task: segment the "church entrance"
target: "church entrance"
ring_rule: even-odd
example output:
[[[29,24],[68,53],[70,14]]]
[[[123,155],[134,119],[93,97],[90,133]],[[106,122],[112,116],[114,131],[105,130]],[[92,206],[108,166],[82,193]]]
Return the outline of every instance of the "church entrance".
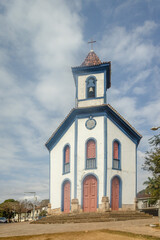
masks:
[[[65,210],[62,210],[66,213],[69,213],[70,211],[70,182],[68,181],[67,180],[64,184],[63,191],[64,195],[63,198],[63,202],[64,206],[63,209]]]
[[[97,209],[97,180],[94,176],[90,175],[91,176],[87,176],[84,180],[83,185],[83,211],[86,212],[95,212]]]
[[[111,209],[114,210],[119,210],[119,190],[120,188],[119,179],[118,177],[114,177],[112,181],[112,188],[111,203]]]

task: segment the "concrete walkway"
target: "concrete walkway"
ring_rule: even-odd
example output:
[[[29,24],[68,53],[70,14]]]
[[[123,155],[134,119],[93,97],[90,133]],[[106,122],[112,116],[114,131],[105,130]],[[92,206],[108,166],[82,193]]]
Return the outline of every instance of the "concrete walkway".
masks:
[[[14,236],[33,235],[50,233],[69,232],[82,231],[93,230],[104,229],[117,230],[127,232],[132,232],[132,233],[148,235],[153,236],[160,237],[160,230],[151,227],[148,225],[158,223],[158,219],[159,218],[155,217],[150,219],[130,220],[126,221],[108,222],[86,223],[80,223],[58,224],[29,224],[28,222],[20,223],[0,224],[0,240],[2,238],[1,237]]]

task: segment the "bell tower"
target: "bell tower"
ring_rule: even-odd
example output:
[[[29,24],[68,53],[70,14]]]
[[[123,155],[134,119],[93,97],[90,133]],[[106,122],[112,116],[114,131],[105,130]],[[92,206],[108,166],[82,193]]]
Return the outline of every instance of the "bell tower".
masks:
[[[77,67],[73,67],[72,70],[73,75],[76,87],[76,107],[85,107],[102,105],[107,103],[107,89],[111,87],[111,62],[101,62],[99,58],[93,50],[90,50],[90,51],[85,59],[81,65]]]

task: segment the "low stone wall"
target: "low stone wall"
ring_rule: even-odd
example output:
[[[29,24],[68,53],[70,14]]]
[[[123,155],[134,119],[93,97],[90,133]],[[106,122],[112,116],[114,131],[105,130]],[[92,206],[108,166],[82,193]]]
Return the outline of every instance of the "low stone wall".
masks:
[[[48,215],[57,215],[62,213],[60,208],[52,209],[51,210],[51,205],[49,202],[48,207],[48,211],[47,209]]]

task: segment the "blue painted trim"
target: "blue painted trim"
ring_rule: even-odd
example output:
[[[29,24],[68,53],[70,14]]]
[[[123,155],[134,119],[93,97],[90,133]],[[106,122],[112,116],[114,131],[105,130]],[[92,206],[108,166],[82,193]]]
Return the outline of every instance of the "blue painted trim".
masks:
[[[64,145],[63,150],[63,158],[62,162],[63,160],[62,164],[63,168],[62,166],[62,174],[66,174],[70,173],[70,161],[71,151],[71,147],[69,143],[68,143]],[[69,171],[67,172],[65,172],[65,152],[68,145],[69,149]]]
[[[83,211],[83,184],[86,177],[91,176],[95,177],[97,181],[97,209],[99,206],[99,179],[97,175],[93,173],[89,173],[85,174],[82,180],[81,185],[81,207]]]
[[[86,128],[89,130],[91,130],[95,128],[97,123],[95,119],[91,118],[93,117],[91,115],[90,117],[85,123]],[[89,128],[88,129],[87,123],[89,120],[93,120],[95,124],[93,127]]]
[[[114,139],[112,142],[112,169],[117,170],[121,170],[121,143],[118,139]],[[113,166],[114,156],[114,142],[117,142],[118,144],[118,156],[119,164],[118,168],[114,168]]]
[[[78,76],[75,76],[76,90],[76,97],[75,101],[76,101],[75,105],[77,108],[78,96]]]
[[[71,173],[70,172],[69,170],[68,172],[65,173],[65,172],[61,174],[64,175]]]
[[[131,140],[136,144],[137,144],[137,140],[134,136],[133,138],[132,135],[127,132],[127,131],[123,129],[123,127],[116,122],[114,118],[113,118],[108,115],[108,118],[121,130],[129,139],[130,137],[130,141]]]
[[[104,97],[94,97],[96,98],[91,98],[79,99],[78,102],[84,101],[95,100],[100,99],[104,99]]]
[[[101,113],[90,113],[89,115],[89,113],[78,115],[75,117],[78,119],[89,118],[91,115],[93,119],[93,117],[98,117],[107,116],[107,115],[104,111],[103,113],[99,114]]]
[[[74,151],[75,149],[74,156],[74,198],[77,198],[77,151],[78,137],[78,121],[76,118],[75,123],[75,142],[74,140],[75,144],[75,148]]]
[[[72,69],[72,73],[74,78],[75,84],[76,84],[77,79],[76,81],[77,76],[79,76],[89,74],[101,73],[106,72],[105,77],[105,89],[110,88],[111,84],[111,73],[110,75],[111,69],[111,62],[107,62],[109,63],[103,63],[99,65],[95,66],[91,66],[77,67],[73,67]],[[76,87],[77,89],[77,86]]]
[[[82,108],[73,109],[66,119],[64,121],[60,126],[57,131],[55,131],[54,135],[50,138],[46,144],[46,148],[47,146],[48,150],[52,150],[59,140],[66,132],[75,120],[76,119],[78,118],[89,117],[90,115],[95,116],[103,116],[107,115],[107,116],[120,130],[136,144],[138,145],[141,138],[141,136],[140,136],[121,118],[107,105],[100,105],[102,106],[98,106]]]
[[[107,118],[108,117],[104,116],[104,196],[107,196],[107,133],[108,135],[107,128]]]
[[[71,186],[71,182],[69,178],[65,178],[67,179],[64,179],[61,185],[61,210],[63,213],[64,209],[64,186],[66,182],[69,182],[70,184],[70,210],[71,208],[71,188],[72,190]]]
[[[63,136],[68,130],[70,128],[74,121],[74,118],[73,120],[69,121],[66,122],[65,120],[64,125],[61,126],[55,134],[46,145],[46,147],[49,148],[47,149],[51,151],[56,145]]]
[[[107,103],[106,96],[106,84],[107,80],[106,71],[104,71],[104,103],[106,104]]]
[[[51,153],[49,150],[49,203],[51,203]]]
[[[79,67],[72,67],[72,70],[73,74],[75,72],[84,72],[84,71],[88,72],[93,71],[100,70],[104,69],[105,71],[106,67],[110,66],[110,62],[105,62],[107,63],[103,63],[99,65],[89,66],[85,66],[81,67],[77,66]]]
[[[85,82],[86,82],[85,86],[86,84],[86,88],[85,95],[86,93],[85,97],[86,95],[86,99],[90,100],[89,99],[91,100],[96,98],[97,94],[97,80],[95,76],[91,75],[89,76],[88,76]],[[94,83],[95,91],[95,97],[91,98],[88,97],[88,88],[91,86],[88,86],[88,82],[92,79],[96,82]]]
[[[85,170],[96,169],[97,169],[97,140],[95,138],[91,137],[92,138],[88,138],[85,142]],[[95,163],[95,168],[87,168],[87,145],[90,140],[93,140],[95,143],[96,156]]]
[[[112,205],[112,182],[115,177],[117,177],[119,180],[119,208],[122,208],[122,180],[120,176],[119,175],[115,175],[111,178],[110,185],[110,208]]]
[[[100,73],[105,73],[103,72],[107,70],[104,68],[101,70],[100,69],[94,70],[89,69],[91,70],[89,71],[82,71],[74,73],[72,71],[74,78],[74,80],[76,76],[83,76],[88,75],[92,75]]]
[[[135,169],[136,167],[135,171],[136,169],[136,173],[135,186],[135,199],[137,195],[137,148],[138,146],[136,144],[136,150],[135,148],[136,154],[135,152],[136,156],[136,164]]]

